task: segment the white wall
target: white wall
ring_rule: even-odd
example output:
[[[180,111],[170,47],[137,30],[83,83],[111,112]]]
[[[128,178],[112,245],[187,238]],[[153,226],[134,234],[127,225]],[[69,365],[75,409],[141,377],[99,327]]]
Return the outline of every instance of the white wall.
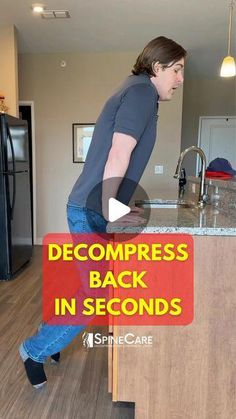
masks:
[[[137,55],[136,53],[95,53],[93,54],[32,54],[20,55],[19,72],[20,100],[33,100],[35,104],[36,150],[37,179],[36,183],[37,201],[37,237],[42,238],[47,232],[61,232],[67,229],[65,210],[68,195],[76,179],[81,172],[83,164],[72,164],[72,123],[81,122],[95,122],[105,101],[113,92],[130,72]],[[180,148],[182,103],[182,90],[180,88],[172,102],[161,104],[159,113],[158,134],[158,142],[141,182],[142,186],[148,189],[160,187],[177,189],[176,181],[172,180]],[[164,164],[164,176],[154,175],[154,164]],[[64,69],[59,66],[62,59],[68,63]]]

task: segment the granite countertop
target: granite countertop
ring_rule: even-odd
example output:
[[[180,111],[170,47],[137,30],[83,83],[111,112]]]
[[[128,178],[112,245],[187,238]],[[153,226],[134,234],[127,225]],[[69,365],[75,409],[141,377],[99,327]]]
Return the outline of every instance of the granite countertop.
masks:
[[[211,205],[206,205],[204,209],[193,208],[161,209],[157,209],[155,208],[151,210],[150,217],[147,226],[143,227],[119,227],[113,223],[109,223],[108,226],[107,232],[115,233],[187,233],[192,235],[217,236],[236,236],[236,210],[230,210],[226,213],[221,212],[216,208]]]
[[[132,234],[139,233],[185,233],[193,235],[212,236],[236,236],[236,177],[228,180],[210,179],[206,179],[206,183],[209,187],[208,191],[214,191],[216,186],[218,186],[219,194],[210,199],[211,204],[208,204],[202,209],[196,207],[190,208],[185,208],[181,207],[175,208],[155,208],[151,209],[149,220],[146,226],[120,227],[114,223],[108,223],[107,232],[116,233],[128,233]],[[199,189],[197,184],[200,182],[200,179],[192,176],[187,177],[187,187],[183,199],[188,202],[196,203],[198,199],[198,193]],[[177,199],[178,189],[173,190],[155,190],[149,191],[149,199]]]
[[[207,185],[218,186],[216,187],[232,190],[236,190],[236,177],[232,177],[231,179],[225,179],[225,180],[214,178],[207,178],[206,177],[205,182]],[[200,183],[200,179],[199,177],[189,176],[188,175],[187,180],[193,183]]]

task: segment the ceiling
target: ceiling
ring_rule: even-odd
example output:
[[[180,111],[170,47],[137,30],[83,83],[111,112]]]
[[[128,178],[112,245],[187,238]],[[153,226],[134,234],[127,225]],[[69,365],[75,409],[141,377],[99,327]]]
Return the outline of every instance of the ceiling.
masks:
[[[19,48],[19,53],[45,53],[91,51],[101,52],[106,51],[139,51],[151,39],[160,35],[164,35],[173,39],[182,44],[189,53],[187,69],[189,75],[199,74],[211,77],[218,74],[221,60],[226,54],[227,48],[229,1],[225,0],[47,0],[43,2],[47,9],[67,9],[72,17],[68,19],[46,20],[32,14],[31,5],[35,1],[23,0],[0,0],[0,25],[7,24],[14,24],[18,30]],[[236,57],[236,4],[235,7],[233,21],[232,54]]]

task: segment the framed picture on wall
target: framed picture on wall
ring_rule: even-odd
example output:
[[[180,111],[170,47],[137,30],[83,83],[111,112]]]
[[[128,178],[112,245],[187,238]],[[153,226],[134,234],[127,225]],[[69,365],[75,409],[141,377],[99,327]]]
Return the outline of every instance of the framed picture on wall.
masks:
[[[94,123],[74,123],[72,124],[73,146],[73,162],[76,163],[81,163],[85,162],[85,161],[91,141],[95,125]]]

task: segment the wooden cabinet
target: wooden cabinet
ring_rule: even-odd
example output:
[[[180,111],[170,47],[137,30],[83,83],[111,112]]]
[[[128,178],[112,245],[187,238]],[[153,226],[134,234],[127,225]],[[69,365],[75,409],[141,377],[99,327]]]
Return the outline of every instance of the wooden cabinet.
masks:
[[[136,335],[144,335],[151,334],[154,341],[152,347],[136,346],[115,346],[109,348],[109,369],[110,389],[114,401],[135,401],[135,419],[232,419],[236,417],[236,278],[235,270],[236,260],[236,237],[204,236],[194,236],[194,306],[195,310],[194,321],[189,326],[170,326],[114,327],[113,332],[114,336],[127,334],[128,330]]]

